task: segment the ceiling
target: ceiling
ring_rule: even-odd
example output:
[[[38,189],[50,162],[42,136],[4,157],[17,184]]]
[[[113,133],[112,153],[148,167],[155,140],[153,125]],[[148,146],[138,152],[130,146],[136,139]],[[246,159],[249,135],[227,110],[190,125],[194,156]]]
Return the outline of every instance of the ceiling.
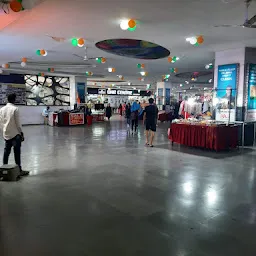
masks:
[[[244,20],[244,0],[160,0],[156,1],[140,0],[86,0],[23,0],[24,5],[29,3],[29,9],[17,14],[11,13],[7,15],[0,12],[0,63],[11,63],[10,72],[34,73],[43,72],[47,73],[47,68],[55,68],[56,74],[77,75],[85,75],[85,71],[92,71],[95,75],[90,77],[91,85],[95,84],[94,80],[101,81],[96,84],[104,84],[104,80],[110,80],[127,87],[137,85],[143,88],[147,84],[155,85],[156,81],[161,81],[161,76],[170,73],[169,68],[178,68],[178,73],[184,72],[205,71],[205,65],[214,61],[214,51],[223,50],[243,46],[256,47],[256,30],[244,28],[215,28],[214,25],[225,24],[242,24]],[[114,38],[122,38],[141,39],[158,44],[170,50],[172,56],[177,56],[181,59],[174,64],[168,63],[167,58],[155,60],[147,60],[143,61],[110,54],[95,47],[95,43],[99,41]],[[88,57],[107,57],[107,64],[99,64],[94,60],[84,61],[72,54],[84,56],[85,52],[84,48],[73,47],[70,40],[74,37],[82,37],[86,39]],[[135,32],[122,31],[119,26],[120,20],[125,18],[133,18],[140,22]],[[196,47],[189,44],[185,38],[203,34],[205,41],[203,45]],[[143,82],[139,81],[140,75],[136,63],[144,63],[148,75]],[[208,82],[212,75],[199,79],[195,85],[200,87],[211,86]],[[173,73],[169,80],[179,88],[180,83],[185,83],[184,79],[175,77]],[[45,57],[35,55],[37,49],[45,49],[49,54]],[[249,16],[256,14],[256,3],[254,0],[249,9]],[[28,64],[25,68],[21,68],[20,61],[22,57],[28,57]],[[60,43],[53,40],[50,36],[66,38],[65,42]],[[116,73],[108,73],[107,67],[116,67]],[[120,81],[117,75],[124,75],[124,81]],[[189,88],[192,84],[183,86]],[[129,81],[133,85],[128,85]]]

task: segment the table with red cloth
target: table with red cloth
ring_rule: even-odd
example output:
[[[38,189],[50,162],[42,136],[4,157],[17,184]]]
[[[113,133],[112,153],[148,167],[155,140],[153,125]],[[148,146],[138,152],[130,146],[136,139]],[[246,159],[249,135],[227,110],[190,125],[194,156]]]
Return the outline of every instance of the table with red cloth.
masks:
[[[225,150],[231,148],[236,148],[238,145],[238,126],[213,125],[211,126],[195,124],[197,125],[189,124],[177,124],[173,123],[170,128],[168,136],[170,141],[180,144],[186,145],[192,147],[197,147],[209,149],[217,151]]]

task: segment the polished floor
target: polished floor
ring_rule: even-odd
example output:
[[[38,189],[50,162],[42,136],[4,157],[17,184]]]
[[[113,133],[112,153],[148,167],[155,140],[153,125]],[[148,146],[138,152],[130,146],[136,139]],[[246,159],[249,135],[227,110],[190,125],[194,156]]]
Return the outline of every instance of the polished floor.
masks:
[[[31,171],[31,176],[14,183],[0,182],[0,256],[7,256],[117,256],[256,256],[256,175],[256,151],[250,150],[219,153],[186,148],[177,145],[171,146],[167,139],[167,124],[159,124],[154,148],[145,147],[143,126],[137,135],[127,135],[125,123],[119,117],[109,122],[97,123],[90,127],[55,128],[40,126],[28,126],[24,128],[26,138],[22,150],[23,169]],[[1,140],[0,155],[3,151],[3,144]]]

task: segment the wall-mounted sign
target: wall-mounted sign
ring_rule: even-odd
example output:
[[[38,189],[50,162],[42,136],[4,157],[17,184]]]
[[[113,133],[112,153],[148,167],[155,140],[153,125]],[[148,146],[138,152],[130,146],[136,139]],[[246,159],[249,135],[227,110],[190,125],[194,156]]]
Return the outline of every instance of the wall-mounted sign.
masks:
[[[91,88],[87,88],[87,93],[90,94],[110,95],[128,96],[143,96],[141,97],[147,96],[151,96],[151,91],[139,90],[131,90],[113,89],[105,89]]]
[[[116,90],[110,89],[108,89],[107,92],[108,95],[116,95]]]
[[[238,75],[238,64],[227,64],[229,65],[224,65],[218,66],[218,74],[216,99],[217,103],[216,108],[217,108],[216,113],[216,120],[219,121],[230,122],[234,122],[236,117],[235,118],[236,98],[237,93]]]
[[[98,94],[105,95],[106,93],[106,89],[98,89]]]

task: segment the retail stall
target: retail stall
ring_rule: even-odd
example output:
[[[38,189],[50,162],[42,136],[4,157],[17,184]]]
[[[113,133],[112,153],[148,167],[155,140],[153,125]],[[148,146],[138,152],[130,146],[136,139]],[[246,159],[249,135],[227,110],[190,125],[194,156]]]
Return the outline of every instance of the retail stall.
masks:
[[[85,113],[79,112],[81,113],[76,113],[68,111],[60,111],[58,112],[51,112],[49,113],[48,124],[51,126],[69,126],[84,125],[85,123]]]
[[[177,120],[173,123],[168,131],[168,137],[171,142],[180,144],[192,147],[196,147],[214,150],[217,151],[225,150],[238,147],[238,126],[234,125],[228,125],[214,121],[210,120],[205,120],[199,121],[194,119],[190,119],[184,120]]]

